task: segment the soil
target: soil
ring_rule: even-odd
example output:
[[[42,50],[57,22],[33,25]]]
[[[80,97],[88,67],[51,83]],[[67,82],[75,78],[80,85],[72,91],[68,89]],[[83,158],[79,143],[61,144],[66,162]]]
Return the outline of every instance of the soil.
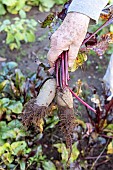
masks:
[[[36,61],[37,59],[43,62],[47,62],[46,55],[48,51],[50,42],[48,36],[48,29],[43,29],[39,26],[37,27],[36,36],[36,42],[32,43],[25,44],[23,43],[20,50],[16,50],[12,51],[9,48],[4,42],[6,35],[4,34],[0,34],[0,57],[6,58],[6,61],[16,61],[18,64],[23,73],[27,74],[30,72],[35,72],[37,67],[37,63]],[[77,80],[81,78],[82,82],[87,83],[89,87],[96,88],[99,94],[101,93],[101,85],[102,79],[105,73],[109,60],[109,56],[104,56],[100,57],[96,56],[88,56],[88,60],[84,65],[82,69],[80,68],[76,71],[70,75],[71,79],[70,82],[70,86],[73,87],[76,83]],[[38,21],[39,20],[44,20],[44,18],[49,14],[47,13],[42,13],[37,10],[37,8],[33,8],[28,14],[28,18],[34,18]],[[113,170],[113,156],[112,159],[109,161],[99,166],[98,166],[97,170]],[[49,151],[51,151],[51,144],[47,144],[47,139],[44,138],[42,142],[46,147],[47,145],[50,146],[43,151],[48,153],[47,154],[48,158],[49,156]],[[55,154],[56,152],[57,154],[56,150],[54,150],[54,154],[52,152],[54,158],[58,160],[60,160],[58,155]],[[1,61],[0,66],[0,68],[2,63]],[[11,17],[15,17],[13,16],[11,15]],[[56,132],[59,133],[59,132],[60,131]]]

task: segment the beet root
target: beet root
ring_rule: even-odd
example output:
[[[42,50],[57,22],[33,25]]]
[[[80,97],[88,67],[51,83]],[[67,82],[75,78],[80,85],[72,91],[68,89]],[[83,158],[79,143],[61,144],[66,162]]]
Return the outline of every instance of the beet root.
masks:
[[[71,93],[67,87],[66,87],[62,90],[58,89],[57,91],[57,95],[56,98],[58,106],[59,112],[60,126],[61,130],[63,133],[66,143],[66,147],[69,148],[69,152],[68,161],[69,161],[71,155],[72,149],[72,141],[73,133],[75,125],[75,118],[73,106],[73,98]]]
[[[23,110],[22,119],[22,123],[27,127],[28,127],[33,124],[36,126],[37,126],[41,119],[44,118],[47,112],[47,107],[45,106],[39,106],[36,104],[34,103],[36,103],[36,99],[32,99],[27,103],[26,103]]]
[[[57,93],[56,98],[58,106],[61,106],[69,108],[73,108],[73,99],[72,95],[70,91],[66,86],[65,88],[60,90],[61,89],[57,89]]]
[[[59,112],[60,126],[62,132],[63,132],[66,142],[66,146],[67,148],[71,148],[72,146],[72,140],[73,132],[75,125],[75,119],[74,110],[72,107],[71,109],[67,107],[59,107]]]
[[[42,88],[41,88],[39,93],[36,99],[36,104],[40,106],[44,106],[48,107],[50,105],[54,98],[56,93],[56,80],[54,79],[49,79],[43,84]]]
[[[48,115],[49,108],[53,99],[54,99],[56,91],[56,83],[55,79],[50,79],[46,81],[42,87],[37,98],[29,100],[25,105],[22,113],[22,121],[25,126],[28,127],[33,124],[35,127],[39,127],[40,131],[41,130],[40,128],[42,121],[43,123],[43,118],[47,115]]]

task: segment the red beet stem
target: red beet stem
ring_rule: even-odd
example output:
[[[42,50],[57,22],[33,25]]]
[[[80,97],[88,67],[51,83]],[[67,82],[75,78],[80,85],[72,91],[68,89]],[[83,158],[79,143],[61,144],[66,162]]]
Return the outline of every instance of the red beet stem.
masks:
[[[96,113],[96,110],[94,109],[85,102],[80,98],[77,96],[79,95],[77,95],[69,88],[70,91],[75,98],[77,98],[77,100],[83,104],[85,106],[92,111]]]
[[[65,58],[64,56],[65,62],[65,76],[66,86],[68,86],[69,75],[68,70],[68,51],[66,51],[64,52]]]
[[[62,77],[63,79],[62,73],[63,69],[62,71],[62,58],[60,56],[59,63],[60,61],[59,70],[59,85],[62,90],[63,88],[63,82]]]
[[[57,88],[58,86],[59,88],[59,77],[58,70],[59,70],[58,66],[59,68],[58,63],[58,59],[55,64],[56,77]]]
[[[62,53],[61,56],[61,62],[62,74],[62,83],[63,89],[65,87],[66,83],[65,71],[64,64],[64,56],[65,58],[64,53]]]
[[[83,45],[87,42],[96,34],[105,27],[112,23],[113,23],[113,18],[110,18],[102,25],[93,33],[87,38],[83,41],[82,45]]]

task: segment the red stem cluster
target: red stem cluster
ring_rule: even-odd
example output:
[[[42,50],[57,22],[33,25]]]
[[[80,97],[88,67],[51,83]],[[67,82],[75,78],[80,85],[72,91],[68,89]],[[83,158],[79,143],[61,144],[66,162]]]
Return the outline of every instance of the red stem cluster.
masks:
[[[55,65],[56,76],[57,86],[58,88],[62,89],[66,87],[68,87],[73,96],[80,102],[85,106],[92,111],[96,113],[96,110],[94,109],[85,102],[80,98],[72,91],[68,85],[68,82],[70,78],[69,79],[68,64],[68,51],[64,51],[59,57],[56,62]]]
[[[68,70],[68,51],[64,51],[59,57],[56,62],[55,65],[56,78],[57,82],[57,87],[60,87],[61,89],[67,86],[68,86],[69,75]]]
[[[102,25],[93,33],[87,38],[85,39],[84,40],[82,44],[83,46],[85,44],[94,36],[105,27],[113,23],[113,16],[112,16]]]

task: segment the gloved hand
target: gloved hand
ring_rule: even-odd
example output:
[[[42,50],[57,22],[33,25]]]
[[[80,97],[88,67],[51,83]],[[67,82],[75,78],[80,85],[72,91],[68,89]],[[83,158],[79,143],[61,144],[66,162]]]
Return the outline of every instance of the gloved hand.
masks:
[[[110,90],[111,94],[108,99],[108,100],[112,100],[111,99],[113,96],[113,54],[112,54],[110,59],[108,67],[105,74],[103,78],[103,82],[104,80],[105,86],[108,87],[106,88]]]
[[[52,36],[51,38],[51,42],[50,47],[51,47],[48,53],[47,57],[51,67],[52,65],[53,67],[54,63],[60,54],[64,51],[69,50],[68,57],[69,55],[69,67],[72,67],[75,59],[76,59],[79,49],[84,39],[87,32],[87,30],[89,23],[90,19],[88,16],[78,13],[74,12],[72,13],[68,13],[60,27],[58,28]]]

